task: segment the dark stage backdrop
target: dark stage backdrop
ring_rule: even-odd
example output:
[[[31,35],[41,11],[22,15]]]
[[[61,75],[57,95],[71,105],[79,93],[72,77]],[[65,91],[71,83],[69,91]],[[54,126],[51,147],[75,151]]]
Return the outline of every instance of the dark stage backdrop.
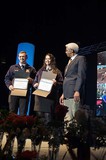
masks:
[[[64,68],[68,61],[64,52],[65,48],[65,44],[73,41],[76,42],[80,42],[80,48],[90,45],[102,42],[106,40],[106,25],[105,21],[106,17],[106,1],[99,0],[85,1],[77,1],[79,2],[69,0],[65,1],[52,1],[48,2],[38,0],[40,1],[27,2],[23,3],[18,1],[6,1],[8,2],[2,1],[0,8],[0,43],[1,41],[0,50],[0,107],[9,107],[7,102],[8,98],[8,91],[4,83],[4,76],[7,70],[11,65],[15,63],[16,59],[17,48],[17,44],[21,42],[29,42],[35,45],[36,49],[35,60],[34,65],[37,70],[41,67],[44,56],[46,52],[51,52],[55,55],[57,62],[58,66],[63,73]],[[82,53],[86,55],[87,61],[87,70],[86,93],[86,104],[94,108],[96,99],[96,57],[98,52],[92,52],[90,55],[87,48],[86,51]],[[94,47],[98,49],[98,46]]]
[[[93,54],[86,54],[87,68],[86,77],[87,75],[86,82],[85,104],[87,105],[91,105],[89,106],[93,109],[95,109],[96,99],[96,90],[97,74],[97,54],[95,53],[91,53]],[[3,108],[8,108],[8,94],[9,92],[4,83],[4,77],[7,71],[10,66],[10,65],[14,64],[16,59],[16,55],[13,55],[13,57],[11,61],[10,61],[6,59],[5,58],[5,62],[0,64],[0,69],[1,67],[0,72],[1,70],[0,77],[1,81],[0,90],[0,107]],[[59,67],[63,74],[64,71],[64,68],[66,64],[68,59],[67,58],[65,54],[64,55],[64,56],[60,58],[61,57],[57,57],[57,63]],[[39,57],[39,55],[38,56],[36,52],[35,56],[36,54],[34,65],[36,69],[37,67],[37,70],[41,67],[43,58],[44,58],[44,55],[42,55],[42,57]],[[37,63],[36,62],[36,57],[38,57],[40,58],[37,59]],[[40,63],[38,64],[40,65],[35,65],[37,64]]]

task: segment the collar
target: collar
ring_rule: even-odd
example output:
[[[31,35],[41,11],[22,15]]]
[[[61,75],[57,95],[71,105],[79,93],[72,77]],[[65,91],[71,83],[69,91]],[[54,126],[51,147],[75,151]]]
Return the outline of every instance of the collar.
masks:
[[[75,55],[70,58],[72,60],[74,60],[77,55],[76,53]]]
[[[19,63],[20,66],[25,66],[27,64],[23,64]]]
[[[51,66],[46,66],[46,70],[49,71],[51,70]]]

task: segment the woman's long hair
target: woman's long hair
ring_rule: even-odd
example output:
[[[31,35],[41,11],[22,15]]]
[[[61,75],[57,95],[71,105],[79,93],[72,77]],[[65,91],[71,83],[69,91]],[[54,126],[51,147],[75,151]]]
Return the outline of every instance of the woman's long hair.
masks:
[[[46,59],[46,56],[49,56],[51,60],[50,64],[51,68],[53,71],[53,73],[58,73],[59,71],[56,65],[56,60],[53,54],[49,53],[48,52],[45,56]],[[46,68],[45,60],[44,58],[43,65],[42,67]]]

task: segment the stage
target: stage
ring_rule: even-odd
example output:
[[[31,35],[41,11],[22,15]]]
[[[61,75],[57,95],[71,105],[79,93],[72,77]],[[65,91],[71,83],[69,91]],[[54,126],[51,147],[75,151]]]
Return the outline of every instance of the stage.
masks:
[[[98,160],[96,159],[100,160],[106,160],[106,148],[95,149],[91,147],[90,150],[91,156],[90,160]],[[67,147],[64,143],[64,145],[60,145],[59,153],[58,154],[58,158],[55,160],[63,160],[63,156],[64,158],[64,160],[73,160],[67,149]],[[48,147],[48,142],[44,141],[46,142],[43,141],[41,144],[39,155],[41,156],[43,155],[48,156],[48,150],[49,152]],[[29,139],[27,139],[25,144],[24,151],[28,150],[31,151],[31,140]],[[15,138],[13,146],[13,152],[12,150],[13,154],[13,158],[16,154],[17,152],[17,139]],[[7,136],[6,132],[3,137],[2,144],[2,148],[3,148],[6,142],[6,134]],[[74,149],[74,153],[77,154],[77,149]],[[104,156],[104,159],[103,158]]]

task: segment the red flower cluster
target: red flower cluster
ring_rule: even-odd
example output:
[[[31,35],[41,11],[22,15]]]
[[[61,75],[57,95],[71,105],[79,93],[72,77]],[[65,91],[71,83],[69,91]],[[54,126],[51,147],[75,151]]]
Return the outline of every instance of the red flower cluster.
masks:
[[[4,123],[4,120],[0,120],[0,125]]]
[[[14,125],[15,128],[19,127],[23,128],[21,127],[27,127],[25,126],[30,127],[32,127],[34,124],[36,120],[36,117],[30,116],[20,116],[16,114],[12,113],[10,114],[9,114],[6,120],[6,122],[11,123],[13,127]]]
[[[63,105],[57,105],[55,111],[55,115],[56,119],[61,121],[62,119],[63,121],[66,114],[68,111],[68,107]]]

